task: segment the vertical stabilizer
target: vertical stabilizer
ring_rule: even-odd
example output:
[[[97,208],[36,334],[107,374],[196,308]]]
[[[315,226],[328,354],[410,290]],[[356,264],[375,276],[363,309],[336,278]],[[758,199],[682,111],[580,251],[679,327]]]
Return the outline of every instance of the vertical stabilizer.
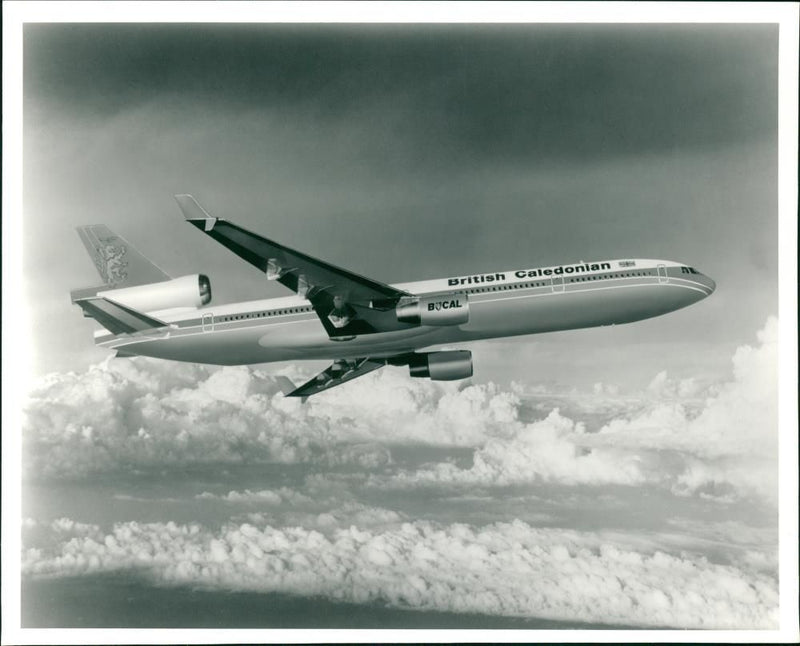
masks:
[[[102,278],[108,286],[116,288],[135,286],[169,280],[170,276],[160,269],[123,238],[104,225],[88,225],[77,228],[78,233]]]

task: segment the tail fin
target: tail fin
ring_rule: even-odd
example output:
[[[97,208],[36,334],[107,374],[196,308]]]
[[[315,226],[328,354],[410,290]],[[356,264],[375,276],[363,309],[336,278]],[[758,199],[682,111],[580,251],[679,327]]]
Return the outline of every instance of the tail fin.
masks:
[[[92,259],[100,275],[107,285],[116,288],[135,286],[169,280],[169,276],[145,257],[127,241],[104,225],[89,225],[77,227],[78,234]]]

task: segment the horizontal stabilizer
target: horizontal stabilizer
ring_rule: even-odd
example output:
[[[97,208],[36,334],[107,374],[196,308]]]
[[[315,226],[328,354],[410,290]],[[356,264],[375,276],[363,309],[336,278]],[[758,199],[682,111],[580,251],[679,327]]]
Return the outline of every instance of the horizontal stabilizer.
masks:
[[[104,327],[114,334],[130,334],[165,327],[169,325],[166,323],[120,304],[107,298],[95,297],[73,301],[82,308],[85,314],[94,319]]]

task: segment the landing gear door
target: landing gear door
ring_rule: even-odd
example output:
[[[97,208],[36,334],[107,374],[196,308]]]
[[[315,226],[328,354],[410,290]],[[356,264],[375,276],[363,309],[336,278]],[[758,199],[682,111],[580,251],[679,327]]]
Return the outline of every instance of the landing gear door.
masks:
[[[658,280],[660,284],[668,282],[669,278],[668,278],[666,266],[663,264],[658,264],[657,268],[658,274]]]
[[[214,318],[212,313],[202,315],[202,332],[212,332],[214,329]]]

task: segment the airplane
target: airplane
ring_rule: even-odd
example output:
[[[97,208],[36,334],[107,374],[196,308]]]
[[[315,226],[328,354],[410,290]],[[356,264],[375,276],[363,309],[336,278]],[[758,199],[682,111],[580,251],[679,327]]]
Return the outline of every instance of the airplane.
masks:
[[[78,227],[80,237],[105,282],[101,286],[71,291],[72,301],[104,328],[95,332],[95,344],[115,351],[118,357],[146,356],[178,361],[223,365],[259,364],[268,362],[330,359],[332,365],[297,388],[285,377],[281,381],[285,396],[306,398],[387,365],[408,366],[411,377],[458,381],[473,376],[472,354],[465,349],[434,349],[478,340],[622,324],[658,316],[693,304],[714,293],[715,281],[690,266],[673,261],[636,258],[568,263],[556,266],[521,268],[389,285],[330,264],[251,232],[227,220],[209,215],[190,194],[174,196],[186,220],[259,270],[267,280],[276,281],[294,292],[292,296],[211,306],[211,282],[204,273],[172,278],[103,224]]]

